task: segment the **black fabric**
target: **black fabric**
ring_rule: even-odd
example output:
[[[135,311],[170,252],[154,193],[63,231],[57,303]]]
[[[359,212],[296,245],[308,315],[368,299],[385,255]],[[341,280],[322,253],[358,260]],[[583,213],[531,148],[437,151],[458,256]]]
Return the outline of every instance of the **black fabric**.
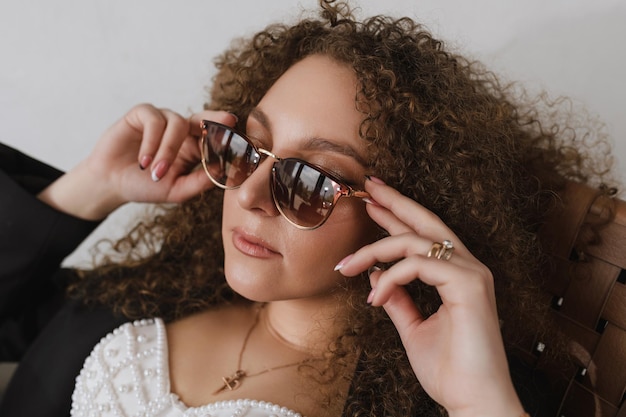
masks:
[[[64,259],[99,223],[81,220],[57,211],[36,199],[34,195],[59,176],[61,172],[0,144],[0,320],[23,313],[34,305],[32,301],[41,301],[40,297],[49,298],[51,292],[55,292],[56,284],[49,280]]]
[[[57,273],[62,261],[99,223],[81,220],[57,211],[38,200],[35,195],[63,173],[6,146],[0,144],[0,355],[2,361],[20,360],[26,348],[63,302],[64,282],[67,274]]]
[[[82,368],[84,361],[101,338],[127,320],[123,318],[113,316],[109,309],[89,309],[70,301],[62,307],[35,340],[23,357],[4,395],[0,410],[0,416],[6,417],[19,416],[46,416],[55,417],[68,416],[71,405],[71,400],[76,378]]]
[[[68,416],[74,382],[84,360],[101,337],[126,320],[114,317],[107,310],[88,310],[66,300],[64,295],[65,285],[73,271],[58,269],[62,261],[99,223],[78,219],[55,210],[38,200],[35,195],[63,173],[0,143],[0,361],[18,361],[19,365],[4,395],[0,408],[0,416]]]

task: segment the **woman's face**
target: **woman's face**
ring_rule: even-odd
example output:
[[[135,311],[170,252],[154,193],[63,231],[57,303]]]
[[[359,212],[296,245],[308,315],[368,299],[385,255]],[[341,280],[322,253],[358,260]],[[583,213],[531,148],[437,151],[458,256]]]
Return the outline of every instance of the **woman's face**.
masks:
[[[239,189],[225,191],[222,228],[225,253],[225,275],[230,286],[244,297],[258,301],[327,298],[345,279],[332,269],[344,257],[374,239],[375,226],[366,214],[364,202],[357,198],[341,198],[325,224],[314,230],[299,230],[280,215],[273,202],[269,182],[274,158],[266,158]],[[351,69],[326,57],[317,55],[308,57],[297,63],[278,79],[248,117],[246,131],[258,147],[266,149],[280,157],[296,157],[321,166],[357,189],[362,189],[365,172],[366,144],[358,135],[363,116],[355,108],[356,78]]]

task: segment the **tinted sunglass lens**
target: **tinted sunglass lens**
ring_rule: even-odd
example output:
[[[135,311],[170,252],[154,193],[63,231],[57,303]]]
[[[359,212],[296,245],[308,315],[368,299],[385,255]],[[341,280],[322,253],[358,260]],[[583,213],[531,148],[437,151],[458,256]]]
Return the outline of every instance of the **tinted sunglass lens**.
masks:
[[[228,188],[240,186],[246,178],[248,178],[256,168],[260,160],[260,156],[256,151],[253,146],[242,137],[231,130],[218,125],[209,125],[207,129],[207,134],[205,142],[205,155],[207,155],[207,169],[211,177],[220,184]]]
[[[328,215],[333,205],[335,191],[333,181],[316,169],[297,160],[288,159],[277,162],[274,167],[273,193],[281,211],[288,219],[299,226],[312,228],[321,224]]]
[[[293,224],[304,229],[313,229],[323,224],[332,211],[338,186],[342,187],[320,169],[301,160],[291,158],[281,159],[264,150],[257,150],[244,135],[238,134],[228,127],[212,122],[204,122],[203,127],[206,133],[202,142],[203,164],[211,180],[221,188],[230,189],[239,187],[258,167],[263,154],[277,159],[273,166],[271,190],[276,205],[281,214]]]

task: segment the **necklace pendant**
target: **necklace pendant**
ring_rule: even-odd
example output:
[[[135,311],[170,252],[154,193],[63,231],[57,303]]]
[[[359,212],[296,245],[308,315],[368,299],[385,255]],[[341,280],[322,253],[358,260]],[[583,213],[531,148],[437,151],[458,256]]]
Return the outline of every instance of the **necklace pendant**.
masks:
[[[215,395],[227,390],[232,391],[236,390],[241,385],[241,381],[245,378],[246,374],[245,371],[237,370],[234,374],[229,377],[222,377],[223,385],[213,393]]]

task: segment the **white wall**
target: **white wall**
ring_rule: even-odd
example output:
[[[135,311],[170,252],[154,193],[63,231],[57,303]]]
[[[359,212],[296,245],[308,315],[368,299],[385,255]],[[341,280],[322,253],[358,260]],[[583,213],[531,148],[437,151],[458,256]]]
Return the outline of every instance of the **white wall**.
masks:
[[[178,2],[161,0],[1,0],[0,8],[0,140],[63,169],[69,169],[87,155],[102,131],[136,103],[149,102],[186,114],[200,109],[204,96],[203,86],[207,85],[213,72],[212,59],[235,37],[253,33],[271,22],[294,20],[303,9],[315,8],[318,0],[231,0],[227,1],[187,0]],[[407,15],[418,19],[458,49],[482,60],[509,79],[524,80],[532,89],[546,89],[554,96],[567,94],[602,118],[614,139],[619,168],[626,164],[626,82],[623,77],[626,72],[626,4],[621,0],[422,0],[355,0],[365,14],[388,13],[398,16]],[[93,239],[68,261],[74,264],[85,257],[84,248],[92,243]],[[126,214],[122,213],[107,223],[109,228],[124,221]]]

